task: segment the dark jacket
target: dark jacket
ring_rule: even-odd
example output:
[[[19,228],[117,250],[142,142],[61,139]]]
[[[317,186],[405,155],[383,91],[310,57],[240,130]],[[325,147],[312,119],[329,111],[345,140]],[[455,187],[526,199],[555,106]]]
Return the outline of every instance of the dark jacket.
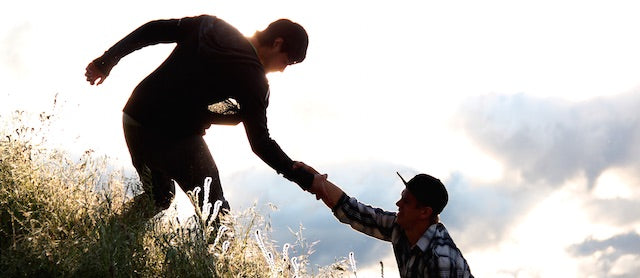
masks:
[[[310,185],[312,175],[305,172],[295,172],[291,169],[293,162],[270,136],[267,126],[266,109],[268,105],[269,88],[264,69],[252,44],[235,28],[217,17],[206,15],[177,19],[151,21],[135,30],[113,46],[93,62],[107,75],[121,58],[143,47],[160,43],[177,43],[176,47],[167,59],[135,88],[123,111],[147,128],[158,132],[159,136],[173,136],[178,137],[202,134],[212,123],[233,124],[243,122],[251,148],[262,160],[279,173],[301,185]],[[210,105],[219,106],[224,103],[225,111],[212,112],[208,109]]]

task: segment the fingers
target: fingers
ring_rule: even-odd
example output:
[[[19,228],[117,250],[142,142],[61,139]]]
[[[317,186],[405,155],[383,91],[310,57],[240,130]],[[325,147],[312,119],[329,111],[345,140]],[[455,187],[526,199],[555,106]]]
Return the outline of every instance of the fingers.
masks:
[[[93,73],[88,71],[85,75],[86,76],[86,80],[92,85],[99,85],[103,83],[106,77],[106,76],[101,75]]]
[[[328,175],[326,174],[316,174],[315,173],[313,182],[311,187],[309,191],[313,194],[315,194],[317,200],[318,200],[324,197],[326,193],[325,190],[325,184],[327,180]]]
[[[86,80],[92,85],[101,85],[106,78],[106,75],[101,72],[95,65],[92,61],[86,68],[85,77],[86,75]],[[98,83],[96,81],[99,79]]]
[[[93,76],[93,72],[91,68],[92,64],[91,62],[86,68],[85,76],[87,81],[92,85],[93,85],[95,80]]]
[[[316,199],[318,200],[326,196],[327,195],[325,185],[324,187],[326,180],[327,182],[328,174],[323,174],[321,175],[320,175],[322,183],[322,185],[319,191],[316,195]]]
[[[302,162],[296,161],[293,165],[293,169],[298,169],[300,168],[306,171],[315,175],[320,173],[313,168],[309,166]]]
[[[86,80],[91,84],[89,85],[94,85],[95,81],[95,78],[88,73],[86,73],[85,76],[86,76]]]
[[[96,80],[98,79],[98,78],[95,73],[95,72],[92,67],[92,64],[89,64],[89,66],[87,66],[85,76],[86,76],[86,80],[92,85],[94,85]]]
[[[90,84],[91,85],[100,85],[104,80],[104,78],[99,76],[89,75],[88,74],[86,79]],[[101,79],[97,82],[95,81],[99,79]]]
[[[100,79],[98,83],[95,85],[99,85],[102,84],[105,79],[105,77],[104,76],[100,76],[99,79]]]
[[[302,162],[298,161],[294,161],[293,168],[293,169],[297,169],[301,168],[301,169],[309,171],[309,169],[313,169],[313,168],[309,166]]]

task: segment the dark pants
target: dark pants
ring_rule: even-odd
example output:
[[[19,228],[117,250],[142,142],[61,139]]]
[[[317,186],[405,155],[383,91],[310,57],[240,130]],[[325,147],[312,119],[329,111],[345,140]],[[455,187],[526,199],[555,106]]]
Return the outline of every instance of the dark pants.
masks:
[[[229,205],[224,198],[218,171],[215,163],[206,143],[200,134],[177,138],[171,134],[159,133],[145,128],[125,114],[123,118],[124,133],[133,164],[139,175],[146,195],[151,193],[157,209],[165,209],[169,207],[175,193],[173,179],[186,192],[192,190],[197,186],[203,188],[198,195],[199,206],[202,207],[204,195],[204,182],[206,177],[212,177],[208,202],[213,204],[217,200],[223,200],[223,208],[229,209]]]

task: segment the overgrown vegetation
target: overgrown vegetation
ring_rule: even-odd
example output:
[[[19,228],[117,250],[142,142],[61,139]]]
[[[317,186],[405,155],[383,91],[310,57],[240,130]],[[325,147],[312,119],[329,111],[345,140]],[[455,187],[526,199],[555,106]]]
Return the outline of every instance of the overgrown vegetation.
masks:
[[[207,210],[181,223],[172,208],[146,222],[143,215],[151,210],[148,206],[131,206],[132,197],[125,192],[139,192],[140,185],[136,178],[127,178],[117,171],[108,170],[108,157],[97,158],[90,150],[74,160],[65,152],[44,147],[46,130],[51,115],[41,114],[30,124],[25,113],[17,112],[9,119],[1,117],[5,125],[0,131],[0,241],[0,277],[300,277],[304,276],[325,277],[341,277],[350,274],[346,259],[324,267],[312,266],[308,260],[313,248],[302,238],[302,228],[292,234],[293,243],[276,246],[268,237],[270,230],[264,216],[255,207],[242,212],[233,212],[215,221],[205,221],[206,214],[217,209],[214,204],[204,206]],[[190,195],[203,193],[196,190]]]

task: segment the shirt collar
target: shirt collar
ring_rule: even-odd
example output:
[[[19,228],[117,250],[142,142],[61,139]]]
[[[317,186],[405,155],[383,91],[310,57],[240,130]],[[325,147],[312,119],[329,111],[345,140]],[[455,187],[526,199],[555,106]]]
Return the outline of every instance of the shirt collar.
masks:
[[[435,223],[430,226],[421,237],[417,242],[415,246],[419,248],[422,252],[425,252],[430,242],[434,237],[436,233],[438,225],[440,225],[440,223]]]
[[[254,51],[254,52],[256,55],[257,56],[258,56],[258,52],[257,49],[251,41],[252,40],[247,39],[247,40],[251,46]]]

